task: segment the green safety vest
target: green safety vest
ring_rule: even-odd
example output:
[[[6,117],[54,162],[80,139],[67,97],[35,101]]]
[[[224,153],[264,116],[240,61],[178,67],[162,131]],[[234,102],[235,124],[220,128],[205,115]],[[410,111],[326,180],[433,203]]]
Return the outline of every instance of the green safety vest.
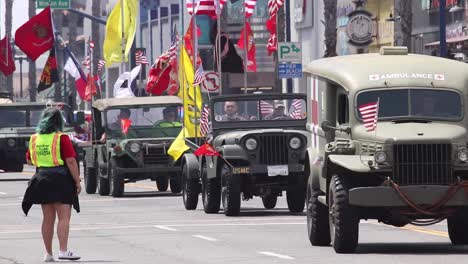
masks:
[[[60,150],[60,139],[61,133],[51,133],[49,134],[35,134],[31,136],[29,146],[29,151],[31,156],[31,160],[34,166],[39,167],[55,167],[60,166],[65,164],[61,157]]]

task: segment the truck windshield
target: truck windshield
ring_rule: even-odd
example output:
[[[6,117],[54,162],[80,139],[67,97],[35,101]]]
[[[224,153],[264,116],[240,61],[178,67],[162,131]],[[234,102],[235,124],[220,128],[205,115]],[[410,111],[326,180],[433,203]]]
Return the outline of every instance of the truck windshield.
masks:
[[[214,104],[215,116],[215,121],[220,122],[243,121],[251,121],[272,120],[285,121],[294,119],[299,120],[306,118],[306,102],[302,99],[282,99],[280,100],[256,100],[234,101],[219,101]]]
[[[378,115],[379,119],[389,119],[407,118],[440,119],[447,119],[456,120],[462,118],[462,100],[460,96],[457,92],[445,90],[425,89],[396,89],[394,90],[379,90],[362,92],[357,95],[357,107],[374,103],[379,101],[379,106]],[[358,110],[359,118],[362,118]]]
[[[17,108],[13,109],[1,109],[0,120],[0,127],[35,127],[37,126],[44,108],[40,108],[20,109]],[[64,107],[61,111],[64,118],[64,122],[65,126],[70,126],[70,123],[68,119],[69,115],[69,109]]]

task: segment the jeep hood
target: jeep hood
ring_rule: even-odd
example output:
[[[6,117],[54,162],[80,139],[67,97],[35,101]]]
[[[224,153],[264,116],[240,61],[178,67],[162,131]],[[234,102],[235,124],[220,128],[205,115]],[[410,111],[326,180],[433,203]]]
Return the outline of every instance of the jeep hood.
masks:
[[[352,135],[354,139],[359,139],[383,142],[388,140],[392,140],[395,142],[408,142],[421,141],[425,142],[436,141],[445,141],[449,140],[453,142],[458,141],[465,141],[467,138],[467,129],[458,123],[436,122],[427,123],[411,122],[405,123],[383,122],[379,122],[377,126],[376,132],[367,132],[363,125],[356,126],[352,131]]]
[[[241,138],[247,135],[254,134],[276,133],[274,134],[283,133],[294,133],[303,134],[304,132],[300,130],[284,129],[255,129],[253,130],[238,130],[230,132],[227,132],[217,136],[214,141],[214,146],[217,146],[225,144],[234,144],[238,143]]]

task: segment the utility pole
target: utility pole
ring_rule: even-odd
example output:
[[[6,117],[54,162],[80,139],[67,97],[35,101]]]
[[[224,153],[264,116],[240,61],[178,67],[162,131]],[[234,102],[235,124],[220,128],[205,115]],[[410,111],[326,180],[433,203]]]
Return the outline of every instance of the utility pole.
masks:
[[[440,41],[440,57],[447,57],[447,52],[446,33],[446,9],[445,11],[446,5],[446,0],[439,0],[439,15],[440,19],[439,23]]]

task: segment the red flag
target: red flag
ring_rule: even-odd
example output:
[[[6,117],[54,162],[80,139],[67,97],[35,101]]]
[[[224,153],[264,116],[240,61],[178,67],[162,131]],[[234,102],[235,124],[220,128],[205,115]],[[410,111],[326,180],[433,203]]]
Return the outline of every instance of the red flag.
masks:
[[[87,76],[87,83],[85,89],[84,100],[90,102],[92,99],[92,95],[96,95],[97,94],[95,82],[97,79],[95,75],[94,77],[89,74]]]
[[[128,131],[132,123],[131,119],[127,119],[123,118],[121,120],[121,129],[123,134],[127,135],[128,133]]]
[[[267,30],[270,32],[270,36],[268,40],[267,47],[269,57],[273,52],[277,51],[277,47],[276,28],[277,25],[276,20],[276,14],[272,15],[268,21],[267,19],[266,26]]]
[[[50,54],[43,70],[37,90],[39,92],[51,87],[53,83],[57,82],[59,81],[59,77],[56,58],[55,55],[55,48],[53,47],[50,52]]]
[[[209,143],[205,143],[199,147],[199,148],[192,153],[197,156],[220,156],[220,153],[215,150],[213,146],[212,147]]]
[[[153,68],[151,68],[148,74],[148,81],[146,87],[146,92],[156,95],[161,95],[168,87],[171,79],[171,75],[170,77],[172,66],[168,63],[170,63],[169,58],[169,54],[165,53],[159,57],[155,64]]]
[[[185,48],[189,56],[191,61],[193,61],[193,57],[195,52],[195,50],[193,50],[197,48],[198,39],[201,35],[201,31],[199,27],[197,26],[195,21],[193,17],[192,17],[191,21],[184,37]],[[192,44],[193,39],[192,38],[194,37],[192,33],[193,33],[192,26],[194,23],[196,28],[196,35],[194,40],[195,44],[194,48]],[[197,61],[197,65],[201,62],[200,58],[198,56]]]
[[[256,63],[256,48],[252,29],[249,22],[246,22],[244,29],[242,29],[238,43],[239,48],[244,49],[244,42],[248,43],[247,44],[247,71],[252,72],[256,72],[257,68]],[[247,40],[245,42],[244,40],[244,36],[246,36]]]
[[[0,71],[6,76],[11,75],[16,69],[12,54],[11,47],[8,36],[7,35],[1,40],[0,41]]]
[[[18,29],[15,34],[15,43],[31,60],[35,61],[40,55],[49,50],[53,47],[54,43],[54,34],[52,25],[51,10],[50,5],[41,12],[33,17]]]

